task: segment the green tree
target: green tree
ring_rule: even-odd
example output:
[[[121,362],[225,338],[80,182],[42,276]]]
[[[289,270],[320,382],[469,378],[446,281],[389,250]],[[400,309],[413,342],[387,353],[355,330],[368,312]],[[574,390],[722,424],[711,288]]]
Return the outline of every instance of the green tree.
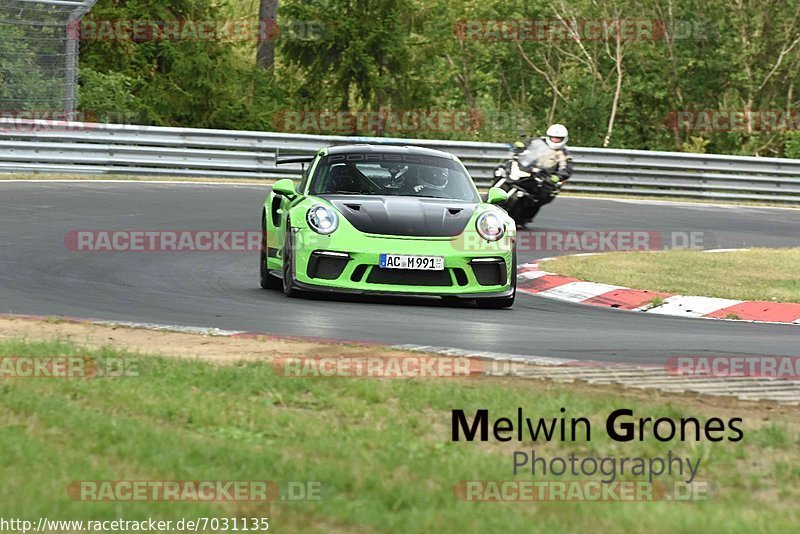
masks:
[[[91,41],[82,43],[82,106],[88,111],[126,111],[148,123],[200,127],[273,129],[272,113],[288,109],[473,111],[479,120],[465,131],[409,133],[408,135],[496,141],[512,139],[520,128],[537,134],[553,121],[567,124],[576,145],[661,150],[698,150],[697,138],[707,152],[776,155],[796,154],[795,138],[784,130],[700,131],[696,126],[671,122],[679,110],[780,111],[797,114],[800,61],[800,12],[795,1],[717,0],[568,0],[282,0],[278,16],[280,30],[273,54],[268,43],[209,41]],[[277,0],[143,0],[128,2],[100,0],[90,16],[102,20],[152,19],[158,20],[227,18],[246,13],[254,22],[257,9],[267,19],[277,8]],[[503,32],[516,22],[541,21],[554,27],[609,20],[630,23],[654,21],[653,34],[589,36],[569,32],[513,38]],[[20,50],[16,70],[30,64],[28,78],[37,81],[36,58]],[[0,78],[9,76],[10,63],[0,64]],[[52,90],[42,83],[26,90]],[[12,40],[0,39],[0,46],[8,46]]]
[[[256,88],[265,84],[265,75],[260,73],[240,54],[237,42],[221,39],[208,39],[189,33],[178,39],[155,39],[138,42],[124,34],[112,33],[112,39],[84,40],[81,47],[81,65],[88,75],[82,77],[84,88],[81,107],[90,113],[112,101],[125,104],[124,112],[140,117],[141,121],[152,124],[199,127],[241,128],[247,126],[254,101]],[[143,0],[121,4],[100,0],[83,24],[128,20],[155,21],[214,21],[220,18],[220,7],[210,0],[176,0],[166,3],[156,0]]]
[[[404,78],[410,64],[409,33],[402,23],[404,15],[412,9],[409,0],[293,0],[285,2],[281,12],[281,20],[307,22],[324,17],[323,32],[313,38],[288,38],[280,40],[280,50],[287,62],[302,72],[306,82],[306,89],[311,88],[336,101],[339,110],[350,110],[356,105],[363,108],[385,105],[404,100],[403,91],[409,85]]]
[[[2,24],[3,34],[0,38],[0,110],[17,112],[21,111],[54,112],[63,112],[64,100],[64,86],[62,77],[55,78],[47,74],[40,63],[36,36],[27,34],[21,27],[10,24]]]

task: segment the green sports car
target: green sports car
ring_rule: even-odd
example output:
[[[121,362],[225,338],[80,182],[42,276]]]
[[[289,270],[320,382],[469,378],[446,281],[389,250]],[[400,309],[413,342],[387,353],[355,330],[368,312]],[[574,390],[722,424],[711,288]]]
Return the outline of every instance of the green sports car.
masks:
[[[294,297],[305,291],[370,294],[419,295],[475,300],[481,308],[503,308],[513,305],[516,289],[515,224],[498,204],[507,198],[503,190],[492,188],[485,203],[463,164],[454,155],[426,148],[370,145],[349,145],[323,149],[313,156],[276,156],[276,163],[307,163],[298,186],[290,178],[276,182],[263,206],[260,269],[261,286],[266,289],[282,289],[287,296]]]

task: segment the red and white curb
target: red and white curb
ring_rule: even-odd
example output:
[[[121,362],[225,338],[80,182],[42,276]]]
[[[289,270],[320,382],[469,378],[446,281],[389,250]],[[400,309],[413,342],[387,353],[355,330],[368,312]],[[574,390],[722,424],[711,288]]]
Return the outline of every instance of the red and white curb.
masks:
[[[521,265],[518,270],[518,290],[522,292],[548,298],[594,306],[607,307],[623,310],[687,317],[713,319],[720,319],[800,325],[800,304],[762,301],[746,301],[706,297],[677,295],[668,293],[634,289],[612,285],[588,282],[542,270],[539,264],[552,258]]]

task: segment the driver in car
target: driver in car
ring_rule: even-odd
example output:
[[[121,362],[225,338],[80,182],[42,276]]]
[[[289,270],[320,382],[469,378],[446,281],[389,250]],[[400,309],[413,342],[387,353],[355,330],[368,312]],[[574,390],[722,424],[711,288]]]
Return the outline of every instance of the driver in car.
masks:
[[[438,196],[435,192],[444,190],[447,186],[449,182],[446,169],[434,167],[428,167],[424,168],[420,168],[416,174],[416,180],[410,180],[407,178],[404,183],[403,194],[418,196]]]
[[[340,193],[349,194],[356,194],[361,192],[361,184],[359,179],[356,175],[356,171],[346,164],[341,164],[333,167],[330,172],[325,193],[332,194]]]

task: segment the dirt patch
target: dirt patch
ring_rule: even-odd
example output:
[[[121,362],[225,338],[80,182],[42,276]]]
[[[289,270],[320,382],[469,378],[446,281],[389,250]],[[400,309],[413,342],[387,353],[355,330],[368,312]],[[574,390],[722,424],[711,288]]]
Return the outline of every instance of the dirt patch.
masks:
[[[153,330],[123,326],[110,326],[58,320],[40,320],[16,318],[0,318],[0,339],[50,340],[55,339],[69,341],[93,349],[105,346],[126,351],[208,361],[223,364],[244,361],[267,361],[282,357],[296,356],[309,357],[354,356],[367,356],[386,353],[386,349],[378,345],[357,344],[343,345],[332,342],[309,341],[271,336],[218,336]],[[411,354],[399,352],[395,354]]]

